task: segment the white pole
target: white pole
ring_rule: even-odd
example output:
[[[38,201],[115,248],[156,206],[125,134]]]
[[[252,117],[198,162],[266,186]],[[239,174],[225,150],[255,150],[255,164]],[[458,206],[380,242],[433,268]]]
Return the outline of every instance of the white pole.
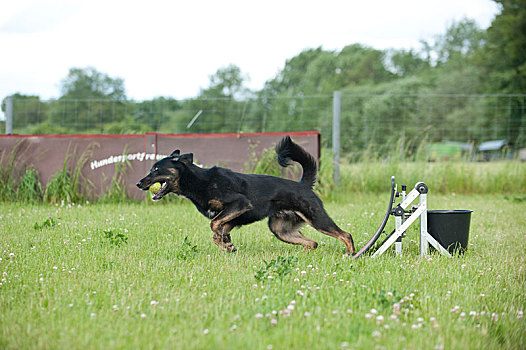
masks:
[[[13,132],[13,97],[8,95],[5,99],[6,107],[5,111],[6,121],[5,130],[5,134],[12,134]]]

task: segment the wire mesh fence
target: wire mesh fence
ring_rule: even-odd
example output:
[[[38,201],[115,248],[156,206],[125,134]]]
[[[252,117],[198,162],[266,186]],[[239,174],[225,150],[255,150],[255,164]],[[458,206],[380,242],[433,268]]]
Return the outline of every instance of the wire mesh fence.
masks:
[[[323,146],[331,146],[333,95],[272,97],[260,96],[243,100],[219,98],[213,99],[200,98],[184,100],[161,98],[148,101],[125,101],[88,99],[68,100],[64,99],[44,100],[25,98],[13,98],[12,103],[12,123],[13,133],[24,134],[104,134],[153,132],[172,133],[230,133],[316,130],[321,132]],[[341,145],[344,152],[358,154],[368,150],[380,155],[398,153],[405,156],[413,154],[425,144],[456,145],[464,150],[477,147],[486,141],[501,140],[508,149],[513,150],[525,147],[525,110],[526,94],[499,95],[351,95],[341,94]]]

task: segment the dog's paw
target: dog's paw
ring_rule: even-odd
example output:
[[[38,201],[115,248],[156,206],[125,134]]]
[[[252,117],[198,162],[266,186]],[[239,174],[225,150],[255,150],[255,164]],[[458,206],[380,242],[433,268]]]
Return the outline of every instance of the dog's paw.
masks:
[[[224,247],[225,251],[230,253],[232,252],[236,252],[237,250],[237,249],[233,244],[229,244],[231,245],[228,245]]]

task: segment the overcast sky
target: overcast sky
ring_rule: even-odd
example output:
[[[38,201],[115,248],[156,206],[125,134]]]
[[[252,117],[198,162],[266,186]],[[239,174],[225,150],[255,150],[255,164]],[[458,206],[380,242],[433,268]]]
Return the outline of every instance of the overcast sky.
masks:
[[[374,1],[338,0],[310,1],[268,0],[264,1],[206,0],[179,1],[169,0],[140,1],[126,0],[19,0],[4,1],[0,8],[0,100],[13,93],[34,94],[44,99],[60,97],[60,81],[66,77],[70,68],[91,66],[113,78],[123,77],[128,98],[139,100],[162,96],[168,96],[180,99],[194,96],[209,85],[209,76],[228,64],[235,64],[249,77],[248,88],[261,89],[265,81],[274,77],[288,60],[306,48],[322,47],[327,50],[338,50],[349,44],[360,43],[379,49],[394,48],[420,48],[419,40],[430,41],[435,35],[444,33],[448,25],[465,17],[473,19],[485,30],[499,10],[496,4],[489,0],[398,0]]]

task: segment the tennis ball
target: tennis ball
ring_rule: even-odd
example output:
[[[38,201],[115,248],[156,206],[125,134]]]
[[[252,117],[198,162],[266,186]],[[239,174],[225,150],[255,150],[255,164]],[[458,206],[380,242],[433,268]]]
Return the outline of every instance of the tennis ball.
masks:
[[[157,182],[153,184],[149,187],[149,191],[152,193],[155,193],[159,191],[161,188],[161,184],[158,182]]]

